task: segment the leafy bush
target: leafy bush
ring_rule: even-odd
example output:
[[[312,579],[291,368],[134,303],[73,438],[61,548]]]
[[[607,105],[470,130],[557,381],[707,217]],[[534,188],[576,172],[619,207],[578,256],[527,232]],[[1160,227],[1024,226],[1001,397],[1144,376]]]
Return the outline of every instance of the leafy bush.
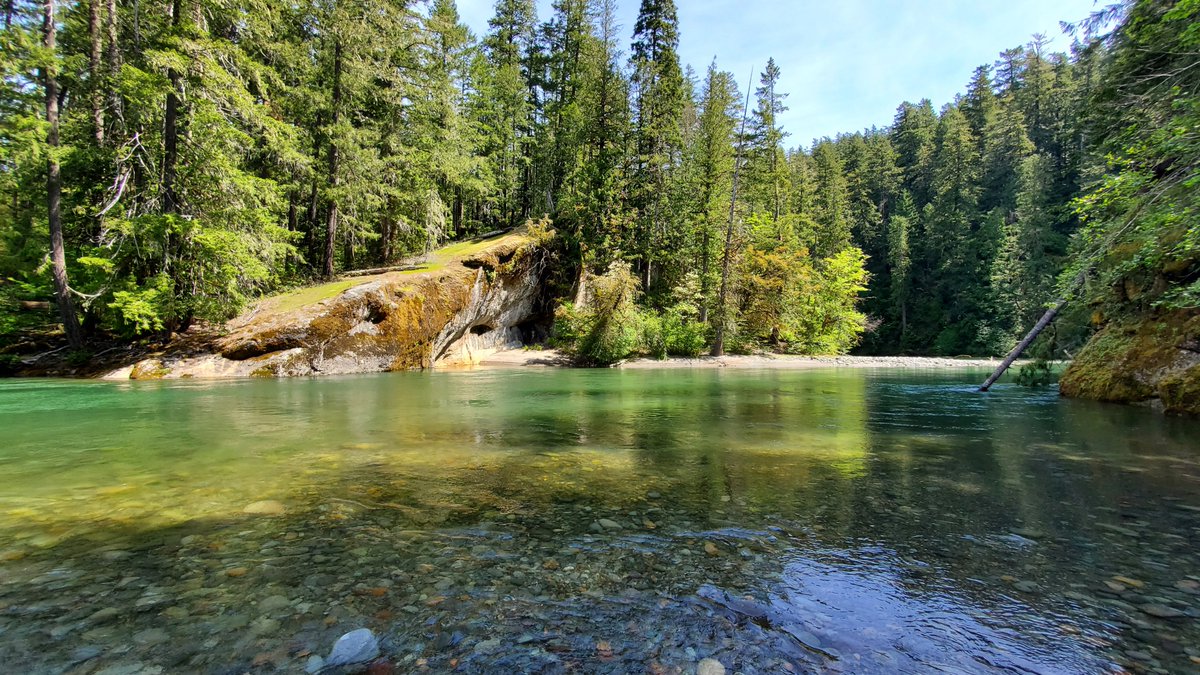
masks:
[[[1036,359],[1019,367],[1015,380],[1018,385],[1029,387],[1042,387],[1055,384],[1058,378],[1052,369],[1050,362],[1043,359]]]
[[[563,303],[556,310],[551,344],[571,355],[582,365],[607,366],[633,356],[644,355],[660,359],[670,356],[697,357],[708,344],[707,326],[698,321],[696,303],[686,289],[677,291],[678,303],[662,313],[637,307],[635,300],[639,290],[639,283],[626,262],[612,263],[606,275],[592,278],[586,290],[586,299],[582,307],[571,303]]]
[[[640,351],[653,358],[662,360],[668,357],[668,345],[665,333],[664,318],[650,311],[639,311],[638,316],[641,338]]]
[[[160,274],[141,287],[131,283],[129,289],[114,292],[108,306],[112,313],[117,332],[128,337],[132,337],[164,330],[164,321],[172,317],[174,296],[172,283],[166,275]]]
[[[707,328],[704,324],[694,321],[690,321],[676,312],[669,312],[661,318],[661,328],[663,339],[663,348],[666,354],[694,358],[700,355],[709,344]]]
[[[634,302],[640,284],[626,262],[614,262],[605,275],[593,278],[588,289],[588,298],[583,308],[563,304],[556,313],[555,343],[582,364],[592,366],[607,366],[639,353],[643,341],[642,318]]]

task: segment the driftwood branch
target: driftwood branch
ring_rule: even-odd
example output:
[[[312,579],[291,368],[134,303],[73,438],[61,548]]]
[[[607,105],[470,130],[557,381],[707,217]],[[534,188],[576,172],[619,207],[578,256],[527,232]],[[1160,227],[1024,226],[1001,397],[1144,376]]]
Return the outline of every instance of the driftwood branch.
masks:
[[[116,191],[114,196],[110,202],[101,210],[96,214],[98,217],[104,215],[117,204],[122,196],[131,173],[129,170],[124,170],[118,177],[116,184]]]
[[[344,272],[340,277],[347,278],[369,276],[393,272],[399,272],[414,271],[422,269],[425,265],[413,265],[404,265],[374,268]]]

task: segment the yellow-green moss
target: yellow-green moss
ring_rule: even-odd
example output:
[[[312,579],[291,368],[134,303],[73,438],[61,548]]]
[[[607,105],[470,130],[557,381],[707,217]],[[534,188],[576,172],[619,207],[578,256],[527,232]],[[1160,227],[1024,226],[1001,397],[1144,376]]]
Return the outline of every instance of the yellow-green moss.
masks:
[[[1193,365],[1194,361],[1181,346],[1200,335],[1200,313],[1193,311],[1176,311],[1145,317],[1140,320],[1109,324],[1090,340],[1064,374],[1060,382],[1060,391],[1065,396],[1117,402],[1138,402],[1160,397],[1167,410],[1174,412],[1200,412],[1200,404],[1190,402],[1200,399],[1200,369]]]
[[[1158,384],[1158,393],[1167,411],[1184,414],[1200,415],[1200,364],[1183,371],[1173,373],[1162,379]]]
[[[371,280],[372,276],[331,282],[290,292],[271,299],[273,310],[282,312],[289,311],[317,303],[336,296],[353,287]]]
[[[154,359],[138,362],[133,368],[130,374],[130,379],[137,380],[157,380],[162,379],[171,372],[160,360]]]
[[[389,273],[401,276],[409,276],[440,271],[453,262],[464,260],[502,244],[518,245],[527,240],[522,234],[512,233],[482,240],[470,240],[456,243],[431,252],[425,262],[415,269]],[[269,303],[269,310],[276,312],[286,312],[306,307],[337,296],[353,287],[379,279],[380,275],[344,279],[316,285],[292,291],[268,298],[263,303]]]

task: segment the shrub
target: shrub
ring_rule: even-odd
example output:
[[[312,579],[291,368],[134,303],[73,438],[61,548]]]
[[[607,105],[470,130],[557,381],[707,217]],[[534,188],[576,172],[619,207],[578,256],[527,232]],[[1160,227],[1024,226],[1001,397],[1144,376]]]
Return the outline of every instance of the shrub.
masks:
[[[592,279],[585,306],[581,308],[565,304],[556,312],[556,333],[558,345],[583,365],[604,366],[613,364],[639,352],[642,341],[641,316],[633,301],[639,289],[638,282],[626,262],[614,262],[606,274]],[[560,316],[565,323],[561,328],[557,324]]]
[[[662,360],[667,358],[669,351],[664,318],[650,311],[640,311],[638,320],[641,330],[641,351],[653,358]]]
[[[705,325],[695,321],[690,321],[677,313],[669,312],[661,318],[661,327],[664,343],[663,347],[666,354],[694,358],[700,355],[708,345],[708,338],[707,329]]]

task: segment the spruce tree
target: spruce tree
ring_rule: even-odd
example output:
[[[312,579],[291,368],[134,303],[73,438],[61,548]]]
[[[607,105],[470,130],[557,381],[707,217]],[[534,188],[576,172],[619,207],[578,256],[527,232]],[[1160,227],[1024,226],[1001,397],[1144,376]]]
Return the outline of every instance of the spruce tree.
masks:
[[[677,53],[679,36],[674,0],[642,0],[634,31],[630,60],[633,95],[633,173],[631,177],[631,204],[637,211],[636,229],[631,244],[639,265],[644,287],[648,290],[653,286],[655,265],[666,252],[660,248],[671,216],[664,204],[668,176],[677,159],[681,144],[681,118],[684,105],[684,80]]]

